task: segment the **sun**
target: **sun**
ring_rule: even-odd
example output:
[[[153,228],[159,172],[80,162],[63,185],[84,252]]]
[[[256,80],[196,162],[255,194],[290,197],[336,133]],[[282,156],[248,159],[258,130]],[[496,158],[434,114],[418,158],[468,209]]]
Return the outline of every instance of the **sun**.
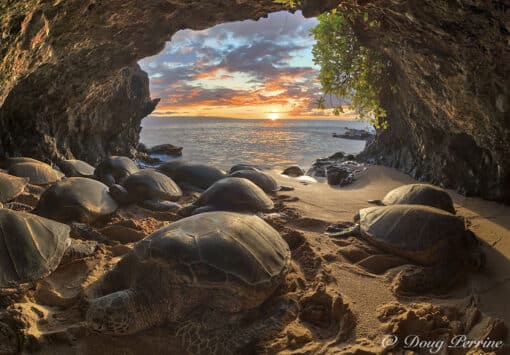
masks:
[[[279,119],[279,114],[275,112],[272,112],[268,114],[268,118],[271,120],[275,121],[275,120]]]

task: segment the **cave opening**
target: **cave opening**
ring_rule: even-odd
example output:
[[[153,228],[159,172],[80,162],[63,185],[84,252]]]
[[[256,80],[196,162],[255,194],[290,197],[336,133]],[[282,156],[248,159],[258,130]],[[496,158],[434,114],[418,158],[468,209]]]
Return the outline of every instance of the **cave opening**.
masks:
[[[152,115],[143,120],[140,141],[148,147],[169,143],[183,148],[183,159],[215,164],[225,169],[237,163],[248,163],[273,167],[281,167],[291,164],[309,166],[316,158],[330,155],[338,151],[349,153],[359,153],[364,147],[364,142],[335,139],[332,134],[344,131],[346,126],[353,128],[368,128],[367,123],[354,121],[357,117],[356,113],[348,109],[339,117],[334,115],[331,108],[319,109],[317,103],[322,94],[318,65],[314,63],[313,47],[316,42],[311,31],[319,22],[315,17],[305,18],[301,11],[291,12],[282,11],[270,13],[266,18],[224,23],[201,31],[183,30],[176,33],[159,54],[140,60],[139,65],[149,74],[151,96],[162,98]],[[163,154],[154,154],[164,160],[172,158]]]

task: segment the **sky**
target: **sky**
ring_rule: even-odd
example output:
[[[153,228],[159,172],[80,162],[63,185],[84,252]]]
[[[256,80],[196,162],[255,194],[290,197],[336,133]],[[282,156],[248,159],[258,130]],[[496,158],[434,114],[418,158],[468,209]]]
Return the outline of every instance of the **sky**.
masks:
[[[317,109],[316,100],[320,97],[321,89],[318,79],[319,68],[313,63],[312,50],[314,40],[309,31],[318,23],[316,18],[305,19],[299,11],[294,14],[279,11],[257,21],[250,20],[223,24],[201,31],[184,30],[177,32],[158,55],[140,60],[139,65],[149,74],[152,97],[160,97],[161,101],[153,114],[160,116],[180,116],[277,119],[282,118],[333,118],[331,112]],[[344,118],[352,118],[352,115],[346,114]]]

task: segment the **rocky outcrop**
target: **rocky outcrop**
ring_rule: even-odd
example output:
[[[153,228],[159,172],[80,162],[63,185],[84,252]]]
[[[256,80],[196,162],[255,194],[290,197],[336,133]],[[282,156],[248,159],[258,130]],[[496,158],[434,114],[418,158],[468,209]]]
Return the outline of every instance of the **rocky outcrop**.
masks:
[[[464,0],[454,2],[413,0],[371,3],[364,6],[370,17],[381,20],[381,28],[370,30],[359,24],[356,28],[358,36],[366,46],[383,50],[391,62],[394,80],[398,90],[394,93],[387,87],[382,102],[388,113],[389,128],[378,132],[376,139],[369,145],[363,155],[366,159],[398,168],[417,178],[458,190],[463,193],[510,203],[510,67],[507,62],[510,57],[510,4],[506,1],[488,1],[484,2]]]
[[[137,144],[141,119],[153,110],[158,101],[150,98],[147,75],[137,67],[136,60],[158,53],[175,32],[183,28],[202,29],[224,22],[259,17],[282,8],[271,0],[147,0],[74,0],[60,1],[34,0],[4,0],[0,4],[0,156],[29,155],[42,159],[77,158],[93,163],[106,154],[132,154]],[[365,45],[383,50],[392,65],[396,94],[387,88],[382,102],[388,112],[389,129],[380,132],[364,153],[365,159],[397,167],[420,179],[428,180],[487,198],[510,202],[510,129],[509,38],[509,3],[505,0],[488,1],[390,0],[337,0],[319,1],[305,0],[303,4],[305,15],[313,16],[341,1],[347,9],[357,9],[380,21],[381,27],[368,27],[363,22],[355,24],[356,34]]]

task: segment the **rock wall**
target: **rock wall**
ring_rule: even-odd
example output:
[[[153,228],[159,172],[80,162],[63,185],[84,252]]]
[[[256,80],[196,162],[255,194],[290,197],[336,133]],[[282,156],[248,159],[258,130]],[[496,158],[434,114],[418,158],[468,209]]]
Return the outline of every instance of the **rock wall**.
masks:
[[[202,29],[224,22],[259,17],[282,8],[269,0],[248,1],[244,0],[3,0],[0,4],[0,156],[29,155],[47,160],[63,157],[77,157],[93,163],[106,154],[131,154],[137,145],[141,119],[155,108],[157,101],[150,98],[147,75],[136,65],[137,60],[158,53],[175,32],[183,28]],[[510,13],[508,1],[380,0],[335,0],[319,1],[305,0],[302,5],[305,15],[312,16],[341,2],[349,9],[357,8],[382,23],[379,29],[356,24],[356,33],[365,45],[384,50],[392,64],[393,75],[399,91],[384,90],[383,104],[388,112],[389,129],[380,133],[363,155],[367,159],[396,167],[418,178],[492,199],[510,202],[510,94],[509,51]]]
[[[410,0],[406,1],[386,1],[364,4],[364,10],[381,21],[381,29],[367,29],[361,23],[356,26],[358,36],[366,46],[383,50],[392,63],[394,82],[399,90],[394,94],[386,87],[382,102],[388,113],[389,129],[379,132],[376,138],[363,154],[366,159],[398,168],[421,180],[430,181],[450,188],[454,188],[467,195],[475,195],[510,203],[510,3],[506,1],[449,1]]]

